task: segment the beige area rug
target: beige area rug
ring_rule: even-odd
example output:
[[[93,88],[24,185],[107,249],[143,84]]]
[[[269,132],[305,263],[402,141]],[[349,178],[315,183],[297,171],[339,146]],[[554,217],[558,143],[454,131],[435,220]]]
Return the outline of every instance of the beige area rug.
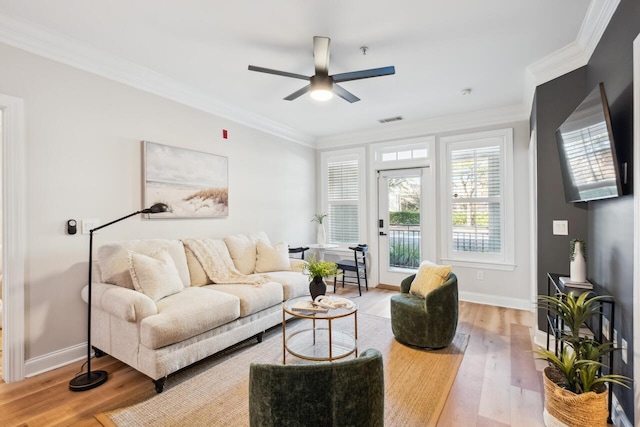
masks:
[[[153,385],[149,382],[150,393],[144,401],[96,415],[96,419],[105,426],[174,426],[178,425],[201,426],[248,426],[248,386],[249,366],[252,361],[282,364],[282,342],[281,327],[276,327],[267,332],[265,340],[259,344],[253,339],[169,377],[163,393],[152,395]],[[377,348],[383,355],[385,382],[385,426],[435,426],[445,403],[463,357],[468,341],[468,335],[458,333],[452,344],[445,349],[430,351],[411,348],[398,343],[393,336],[389,319],[365,314],[358,314],[358,347],[360,352],[370,348]],[[288,324],[287,332],[300,327],[308,327],[305,320],[296,320]],[[302,363],[292,356],[287,356],[287,363]]]

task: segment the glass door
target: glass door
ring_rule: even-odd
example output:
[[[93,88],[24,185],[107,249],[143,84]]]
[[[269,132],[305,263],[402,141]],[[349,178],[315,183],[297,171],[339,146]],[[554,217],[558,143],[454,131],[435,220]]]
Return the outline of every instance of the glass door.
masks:
[[[416,272],[423,257],[424,251],[424,245],[425,215],[423,215],[423,207],[425,199],[425,190],[426,168],[379,171],[378,187],[379,195],[378,199],[379,217],[379,283],[397,286],[407,276]]]

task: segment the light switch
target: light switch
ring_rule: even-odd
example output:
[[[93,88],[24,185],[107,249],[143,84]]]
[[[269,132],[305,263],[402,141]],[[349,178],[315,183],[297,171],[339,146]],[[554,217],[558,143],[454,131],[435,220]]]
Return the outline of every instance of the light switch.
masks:
[[[95,228],[99,226],[101,224],[100,223],[99,219],[82,219],[82,234],[90,234],[90,230]]]
[[[553,220],[553,235],[568,235],[568,221],[566,220]]]

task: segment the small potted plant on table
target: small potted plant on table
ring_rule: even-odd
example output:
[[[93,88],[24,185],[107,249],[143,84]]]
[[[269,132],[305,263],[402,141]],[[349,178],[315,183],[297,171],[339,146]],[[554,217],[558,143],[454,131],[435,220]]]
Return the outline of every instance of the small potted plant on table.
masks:
[[[315,257],[312,257],[303,267],[302,271],[309,276],[311,281],[309,285],[310,294],[313,301],[318,295],[325,295],[326,291],[326,283],[324,279],[325,277],[336,276],[338,271],[336,263],[322,260],[317,261]]]

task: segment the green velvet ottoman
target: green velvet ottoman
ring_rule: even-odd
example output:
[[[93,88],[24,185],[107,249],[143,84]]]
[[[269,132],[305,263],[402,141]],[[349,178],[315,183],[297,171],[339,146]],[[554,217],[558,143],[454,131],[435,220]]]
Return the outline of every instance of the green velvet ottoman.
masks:
[[[402,281],[401,286],[401,293],[391,297],[391,322],[393,334],[399,342],[413,346],[425,348],[442,348],[448,346],[452,341],[455,335],[458,319],[458,295],[457,278],[454,273],[450,273],[448,280],[438,288],[432,291],[424,298],[410,294],[409,290],[415,274]]]

